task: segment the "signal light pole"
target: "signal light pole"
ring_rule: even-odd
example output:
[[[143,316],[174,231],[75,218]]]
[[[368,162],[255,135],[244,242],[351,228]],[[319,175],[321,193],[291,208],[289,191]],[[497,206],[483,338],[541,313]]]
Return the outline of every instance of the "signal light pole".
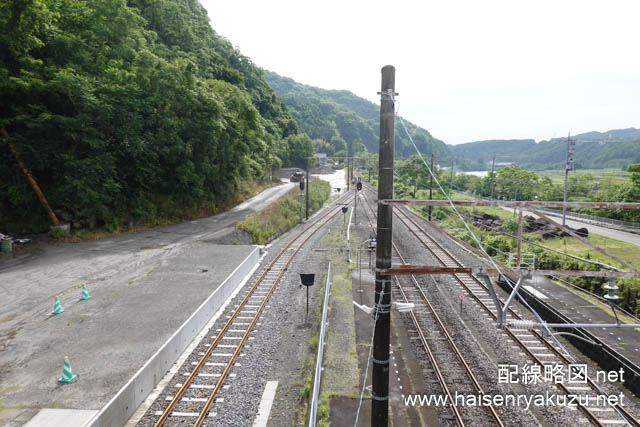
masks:
[[[306,220],[308,220],[309,216],[309,157],[307,157],[306,160],[306,172],[305,176],[306,182],[306,201],[305,199],[306,207]]]
[[[378,203],[375,293],[374,299],[375,303],[374,310],[375,316],[373,349],[372,390],[371,396],[372,400],[371,426],[388,426],[389,412],[389,353],[390,331],[391,283],[390,276],[384,276],[380,274],[382,269],[390,268],[391,264],[392,234],[392,206]],[[394,134],[394,120],[395,74],[395,70],[393,66],[388,65],[382,68],[381,92],[379,162],[378,201],[393,197]]]
[[[354,225],[357,224],[357,202],[359,191],[361,191],[362,187],[362,183],[359,177],[358,179],[355,190],[354,205]]]

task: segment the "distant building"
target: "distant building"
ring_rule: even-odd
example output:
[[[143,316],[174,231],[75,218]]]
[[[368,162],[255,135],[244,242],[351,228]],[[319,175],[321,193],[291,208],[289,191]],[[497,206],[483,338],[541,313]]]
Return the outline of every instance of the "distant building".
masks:
[[[515,163],[513,162],[496,162],[495,165],[497,167],[506,167],[515,165]]]
[[[325,153],[315,153],[314,155],[318,161],[319,165],[319,166],[323,166],[326,164],[327,160],[327,154]]]

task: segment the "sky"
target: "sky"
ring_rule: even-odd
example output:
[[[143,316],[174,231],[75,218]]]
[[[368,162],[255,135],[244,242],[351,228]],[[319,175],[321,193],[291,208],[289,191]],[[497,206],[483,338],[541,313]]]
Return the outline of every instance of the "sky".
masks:
[[[396,68],[396,86],[399,114],[449,144],[491,139],[547,139],[585,132],[635,127],[640,129],[640,2],[636,0],[589,1],[555,0],[464,1],[458,0],[393,1],[327,0],[319,2],[284,0],[257,1],[237,0],[199,0],[208,11],[212,27],[258,66],[308,85],[329,89],[344,89],[379,104],[380,69],[389,63]]]

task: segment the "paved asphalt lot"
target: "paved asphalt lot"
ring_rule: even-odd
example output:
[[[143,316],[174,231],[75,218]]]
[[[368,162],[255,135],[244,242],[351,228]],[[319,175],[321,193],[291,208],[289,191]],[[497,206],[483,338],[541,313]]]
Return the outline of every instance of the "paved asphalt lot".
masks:
[[[267,190],[229,211],[210,217],[132,234],[126,234],[100,240],[75,243],[52,243],[34,251],[0,259],[0,291],[3,296],[0,308],[0,425],[21,426],[42,408],[100,409],[252,250],[251,246],[219,245],[216,239],[238,220],[263,208],[293,187],[290,182]],[[79,378],[72,384],[62,385],[57,382],[62,373],[64,356],[69,356],[72,368]],[[50,317],[55,296],[59,296],[65,313]],[[86,284],[92,299],[79,301],[82,284]]]

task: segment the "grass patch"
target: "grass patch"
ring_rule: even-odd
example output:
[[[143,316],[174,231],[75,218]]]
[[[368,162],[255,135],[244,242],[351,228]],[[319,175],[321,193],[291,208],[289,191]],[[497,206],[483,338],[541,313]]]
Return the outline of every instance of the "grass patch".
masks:
[[[594,181],[599,181],[607,179],[619,184],[627,183],[629,180],[630,173],[619,169],[582,169],[570,173],[575,176],[584,175],[591,175]],[[564,183],[564,178],[565,172],[562,170],[546,170],[538,172],[538,175],[551,178],[552,182],[558,185]]]
[[[561,239],[552,239],[544,240],[543,245],[560,251],[596,261],[622,267],[620,264],[608,257],[594,250],[580,240],[573,237],[565,237]],[[611,238],[595,234],[589,234],[588,240],[608,252],[628,262],[636,267],[640,268],[640,248],[636,245]]]
[[[326,337],[321,394],[321,400],[318,407],[317,424],[321,426],[329,426],[329,406],[330,398],[334,396],[344,396],[348,397],[359,396],[359,372],[355,339],[355,328],[352,298],[351,275],[351,266],[346,262],[344,251],[329,251],[329,259],[331,263],[332,281],[328,320],[329,324]],[[312,379],[319,336],[317,332],[308,340],[311,353],[305,367],[307,375],[301,385],[297,424],[304,426],[309,415],[308,406],[312,384]],[[343,246],[341,231],[341,226],[329,232],[325,240],[326,248],[335,249]],[[321,319],[323,300],[315,313],[318,325]],[[321,291],[324,298],[324,287]],[[358,239],[354,236],[354,242]],[[327,283],[325,277],[323,283]]]
[[[313,377],[315,369],[315,365],[319,339],[319,327],[322,315],[322,309],[324,305],[324,298],[326,286],[326,274],[322,273],[322,277],[318,278],[318,283],[322,283],[322,287],[317,291],[321,293],[321,300],[319,305],[312,305],[309,317],[310,320],[315,327],[315,333],[308,338],[306,351],[308,355],[304,363],[304,367],[301,371],[303,376],[306,373],[303,380],[295,384],[300,387],[298,403],[296,410],[296,420],[293,424],[302,427],[306,426],[306,421],[309,415],[308,412],[310,395],[313,385]]]
[[[247,232],[251,235],[253,243],[262,245],[286,232],[300,222],[300,204],[298,200],[299,188],[294,188],[284,196],[270,205],[264,210],[256,214],[247,216],[244,220],[238,223],[236,227]],[[329,198],[331,190],[329,183],[323,180],[315,179],[310,182],[309,187],[309,204],[310,214],[320,209]]]

